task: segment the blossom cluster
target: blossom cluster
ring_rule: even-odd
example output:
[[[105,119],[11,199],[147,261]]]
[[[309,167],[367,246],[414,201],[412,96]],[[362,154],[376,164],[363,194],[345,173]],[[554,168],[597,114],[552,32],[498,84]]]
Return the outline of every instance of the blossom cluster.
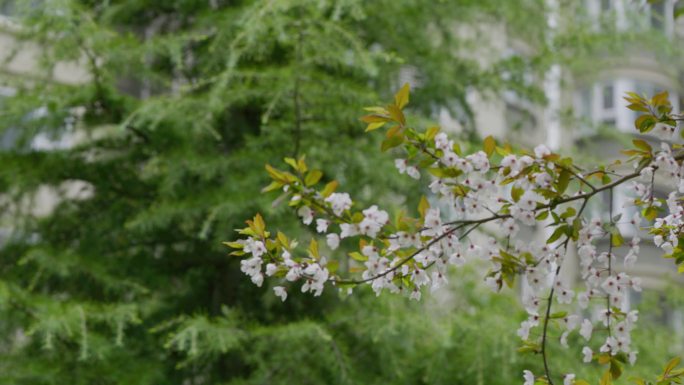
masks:
[[[639,314],[628,306],[629,291],[641,291],[641,280],[628,274],[638,259],[643,220],[654,222],[651,232],[655,244],[669,254],[684,259],[678,240],[684,226],[684,212],[679,194],[684,192],[682,159],[665,142],[657,152],[643,140],[634,141],[636,148],[627,152],[636,168],[620,173],[603,168],[588,172],[541,144],[531,152],[514,152],[508,145],[500,146],[490,137],[485,139],[482,147],[466,155],[457,143],[434,127],[422,133],[406,126],[402,110],[408,99],[408,90],[399,92],[391,109],[373,108],[374,113],[363,118],[372,130],[391,123],[383,149],[402,146],[406,156],[394,160],[398,172],[416,180],[429,179],[428,187],[432,194],[432,205],[424,196],[419,204],[417,217],[400,216],[392,220],[387,212],[376,205],[360,208],[348,193],[337,192],[338,184],[334,180],[317,189],[323,173],[308,168],[303,159],[286,159],[293,172],[266,167],[274,181],[265,190],[283,190],[304,225],[309,226],[325,240],[323,248],[313,238],[304,254],[297,249],[298,243],[281,233],[269,234],[261,216],[257,215],[240,233],[247,237],[227,244],[236,250],[233,254],[242,256],[241,269],[259,287],[267,276],[281,279],[284,283],[272,289],[284,301],[293,282],[301,282],[300,290],[319,297],[328,285],[350,292],[355,285],[368,284],[377,296],[384,291],[403,294],[420,301],[424,287],[434,291],[447,284],[449,266],[459,267],[470,261],[478,261],[488,267],[483,282],[496,291],[522,277],[523,295],[522,302],[527,314],[517,332],[527,350],[544,353],[552,323],[560,327],[559,343],[567,348],[569,335],[576,330],[586,343],[582,350],[582,361],[617,364],[617,358],[634,364],[637,354],[631,347],[631,334]],[[609,218],[586,219],[585,210],[590,200],[608,192],[611,197]],[[559,272],[570,254],[578,256],[581,283],[574,287]],[[632,200],[613,214],[612,196],[614,188],[631,182]],[[665,202],[653,197],[655,178],[674,180],[676,185]],[[341,271],[339,259],[323,255],[343,247],[349,251],[350,266]],[[542,243],[529,242],[529,235],[538,224],[550,229]],[[525,385],[534,384],[536,374],[525,370]],[[564,385],[575,383],[575,374],[568,373],[563,376]],[[627,243],[622,236],[627,226],[633,235]],[[663,202],[667,205],[668,214],[658,219]],[[654,124],[655,128],[670,135],[671,131]],[[566,310],[550,312],[554,304]],[[551,383],[548,367],[543,377]]]

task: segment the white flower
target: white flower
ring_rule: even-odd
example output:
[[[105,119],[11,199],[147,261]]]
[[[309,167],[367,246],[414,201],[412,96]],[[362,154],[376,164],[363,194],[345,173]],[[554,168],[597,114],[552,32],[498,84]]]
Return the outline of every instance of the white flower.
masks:
[[[628,312],[625,319],[628,324],[632,325],[637,322],[638,318],[638,310],[633,310],[629,312]]]
[[[657,137],[662,140],[671,140],[675,134],[676,128],[675,126],[671,126],[660,122],[658,122],[651,131],[653,135]]]
[[[344,211],[350,209],[352,204],[352,201],[348,193],[333,193],[324,200],[329,203],[330,203],[333,211],[337,216],[341,216]]]
[[[338,247],[340,242],[340,238],[337,234],[333,233],[329,234],[327,234],[326,238],[327,244],[330,248],[332,250],[336,250]]]
[[[535,379],[535,378],[532,372],[528,370],[524,370],[523,372],[523,376],[525,381],[523,385],[534,385]]]
[[[514,219],[510,218],[504,221],[502,225],[503,232],[503,236],[508,237],[515,237],[519,230],[519,226],[516,223]]]
[[[638,351],[631,351],[628,356],[628,360],[631,366],[632,364],[632,367],[635,363],[637,359],[637,357]]]
[[[559,288],[558,286],[558,294],[557,299],[558,303],[563,304],[570,304],[572,301],[574,297],[574,293],[572,290],[564,288],[565,287],[560,286]]]
[[[387,212],[378,209],[378,208],[375,204],[369,208],[365,210],[363,210],[364,218],[358,226],[360,233],[368,236],[374,238],[381,229],[383,225],[387,223],[389,219]]]
[[[534,174],[535,182],[535,184],[539,187],[545,188],[550,186],[553,182],[553,178],[546,172],[542,172]]]
[[[538,158],[543,158],[543,157],[548,155],[551,153],[549,149],[544,144],[540,144],[534,148],[535,157]]]
[[[572,331],[577,328],[580,324],[580,316],[576,315],[567,315],[563,320],[564,323],[568,331]]]
[[[317,219],[316,222],[316,230],[318,233],[322,233],[326,232],[328,227],[330,223],[330,221],[323,219]]]
[[[632,250],[630,250],[624,259],[624,267],[629,268],[634,266],[637,260],[637,254]]]
[[[358,225],[354,224],[343,223],[339,225],[341,229],[340,238],[345,238],[353,236],[360,234],[359,233]]]
[[[406,171],[408,163],[408,160],[406,159],[395,159],[395,165],[398,170],[400,174],[404,174]]]
[[[420,179],[420,173],[417,167],[413,166],[409,166],[406,170],[407,175],[408,175],[412,178],[417,180]]]
[[[314,218],[314,212],[307,206],[303,206],[298,209],[297,214],[302,218],[302,222],[306,225],[307,225],[311,224]]]
[[[568,348],[569,346],[567,342],[567,338],[570,332],[566,331],[564,332],[563,332],[560,338],[560,343],[564,348]]]
[[[610,294],[617,294],[618,290],[618,284],[616,280],[613,276],[609,276],[611,277],[606,278],[604,282],[601,284],[601,288],[607,293]]]
[[[616,350],[617,346],[617,342],[614,337],[610,336],[606,338],[605,343],[599,348],[600,352],[605,353],[611,353],[611,354]]]
[[[418,301],[420,301],[421,297],[421,292],[416,286],[411,293],[410,295],[410,299]]]
[[[498,276],[493,277],[489,276],[491,277],[486,277],[485,282],[485,283],[492,291],[497,292],[500,290],[500,282]]]
[[[524,224],[530,226],[535,226],[536,222],[535,216],[533,211],[522,210],[517,206],[511,206],[510,209],[511,216],[515,219],[518,220]]]
[[[533,211],[536,207],[537,201],[541,201],[544,199],[540,195],[532,191],[528,190],[521,196],[519,201],[515,204],[522,210],[525,211]]]
[[[489,170],[490,166],[488,157],[484,151],[479,151],[474,154],[467,156],[466,158],[476,172],[484,173]]]
[[[270,277],[271,276],[272,276],[276,273],[277,269],[277,265],[276,265],[272,263],[268,263],[266,267],[266,275]]]
[[[591,362],[593,355],[593,351],[588,347],[586,346],[582,348],[583,360],[584,363],[588,363]]]
[[[523,340],[527,340],[529,337],[529,332],[531,328],[533,325],[528,321],[530,320],[524,320],[520,325],[520,327],[517,331],[517,335]]]
[[[421,234],[428,236],[435,236],[440,234],[442,225],[439,208],[431,208],[427,210],[425,217],[424,224],[425,229]]]
[[[585,340],[589,340],[591,337],[593,329],[593,324],[588,319],[584,319],[580,327],[580,331],[579,332],[581,336],[585,338]]]
[[[264,277],[263,274],[259,273],[251,276],[251,280],[257,287],[261,287],[262,286]]]
[[[605,327],[609,326],[610,319],[612,313],[610,309],[604,309],[599,312],[599,317],[598,315],[599,321],[601,321]]]
[[[438,133],[435,137],[435,147],[442,150],[446,150],[451,147],[447,136],[445,133]]]
[[[432,274],[432,280],[431,291],[433,292],[440,288],[440,287],[445,286],[448,282],[446,275],[439,271],[434,271]]]
[[[275,286],[273,289],[276,296],[280,297],[283,302],[286,300],[287,296],[287,292],[284,286]]]
[[[575,374],[567,374],[564,376],[563,385],[573,385],[575,382]]]
[[[590,297],[588,292],[581,292],[583,293],[579,293],[577,299],[578,299],[578,303],[580,307],[580,308],[585,309],[588,307]]]
[[[263,242],[259,241],[255,241],[252,237],[243,242],[244,246],[243,251],[246,253],[251,254],[255,257],[259,258],[259,257],[267,252],[266,248]]]

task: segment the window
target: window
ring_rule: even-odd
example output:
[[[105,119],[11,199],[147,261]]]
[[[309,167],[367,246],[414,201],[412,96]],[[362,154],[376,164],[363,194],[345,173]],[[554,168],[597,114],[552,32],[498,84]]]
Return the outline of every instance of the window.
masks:
[[[659,0],[661,1],[656,1],[650,4],[650,20],[651,28],[663,31],[665,30],[666,4],[665,4],[667,0]]]
[[[612,0],[601,0],[601,12],[607,12],[611,11],[612,7]]]
[[[609,110],[614,108],[614,88],[612,84],[604,86],[602,91],[603,109],[605,110]]]
[[[10,16],[14,14],[16,5],[14,0],[4,0],[0,1],[0,15],[6,16]]]

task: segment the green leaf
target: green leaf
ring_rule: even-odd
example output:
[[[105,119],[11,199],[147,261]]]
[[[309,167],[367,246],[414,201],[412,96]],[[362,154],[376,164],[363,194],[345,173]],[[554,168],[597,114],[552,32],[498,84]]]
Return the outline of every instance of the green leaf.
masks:
[[[521,188],[517,187],[513,187],[511,190],[511,196],[514,202],[518,202],[523,194],[524,192],[525,191]]]
[[[496,147],[496,143],[493,137],[490,135],[485,138],[483,142],[483,147],[484,151],[487,155],[489,158],[494,152]]]
[[[387,108],[391,118],[402,126],[404,126],[406,122],[405,117],[402,111],[397,106],[393,105],[389,105],[388,108]]]
[[[568,207],[564,213],[560,215],[560,218],[565,219],[575,216],[576,212],[576,210],[572,207]]]
[[[308,186],[312,186],[319,182],[319,181],[323,175],[322,171],[318,170],[312,170],[306,175],[305,180],[305,185]]]
[[[549,316],[550,319],[558,319],[566,317],[568,313],[566,312],[568,311],[560,311],[562,312],[557,312],[550,315]]]
[[[425,140],[430,141],[434,139],[439,132],[440,130],[440,128],[436,126],[431,126],[433,127],[428,128],[425,134]]]
[[[652,130],[655,125],[657,121],[655,117],[651,115],[640,115],[635,121],[635,127],[642,133],[648,132],[648,131]]]
[[[326,267],[330,273],[334,274],[338,269],[339,267],[339,261],[335,260],[330,260],[329,262],[328,260]]]
[[[653,96],[650,102],[654,106],[658,107],[659,106],[663,106],[668,105],[670,104],[669,99],[669,95],[668,91],[663,91]]]
[[[368,125],[365,130],[365,132],[368,132],[373,131],[380,128],[385,125],[386,122],[375,122],[368,124]]]
[[[312,259],[319,260],[320,258],[318,243],[315,239],[312,238],[309,245],[308,250],[309,253]]]
[[[622,372],[622,366],[617,360],[613,359],[611,361],[609,370],[611,374],[612,379],[615,380],[619,378],[621,376]]]
[[[368,257],[358,252],[352,252],[348,254],[352,259],[353,259],[360,262],[364,262],[368,260]]]
[[[388,131],[386,139],[382,143],[381,147],[381,151],[387,151],[387,150],[398,146],[404,143],[405,137],[403,131],[400,127],[394,127]]]
[[[569,184],[571,173],[563,168],[558,178],[558,180],[556,184],[556,190],[559,194],[563,194],[567,188]]]
[[[650,221],[654,221],[656,218],[658,214],[658,212],[657,208],[653,206],[648,206],[650,207],[645,208],[642,213],[643,217]]]
[[[619,247],[624,244],[624,239],[619,230],[617,227],[612,227],[611,232],[611,241],[613,246],[615,247]]]
[[[566,228],[568,226],[558,226],[549,238],[547,239],[546,243],[549,244],[557,240],[563,235],[565,234]]]
[[[276,190],[282,188],[283,185],[285,185],[281,182],[277,181],[272,181],[269,185],[263,188],[262,188],[261,192],[264,193]]]
[[[402,109],[408,104],[409,100],[410,87],[409,83],[405,83],[401,89],[396,93],[394,99],[395,99],[395,103],[394,104],[400,109]]]
[[[673,369],[677,366],[678,366],[681,360],[680,357],[674,357],[667,363],[664,369],[664,375],[667,375]]]
[[[286,163],[292,167],[295,171],[298,171],[299,169],[298,165],[296,160],[292,158],[287,157],[285,158],[284,159],[285,163]]]
[[[287,248],[289,247],[289,240],[285,234],[280,231],[278,231],[277,234],[277,239],[280,243],[283,246]]]
[[[326,184],[326,185],[321,193],[322,197],[327,197],[331,195],[337,188],[339,184],[336,180],[334,180],[330,182]]]
[[[419,203],[418,208],[421,218],[424,218],[427,211],[430,207],[430,205],[428,201],[425,196],[422,196]]]
[[[638,148],[642,150],[650,153],[652,151],[652,147],[645,141],[640,139],[634,139],[633,142],[634,145]]]
[[[237,249],[243,249],[244,247],[245,246],[241,243],[237,242],[223,242],[223,244],[229,247]]]
[[[600,380],[599,385],[611,385],[613,384],[612,380],[612,376],[610,370],[607,370],[602,376]]]

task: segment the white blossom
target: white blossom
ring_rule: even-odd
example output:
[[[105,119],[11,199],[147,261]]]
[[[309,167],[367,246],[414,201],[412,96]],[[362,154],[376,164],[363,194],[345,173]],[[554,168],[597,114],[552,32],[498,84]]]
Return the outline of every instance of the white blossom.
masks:
[[[593,325],[590,320],[586,319],[584,319],[581,324],[579,333],[585,340],[589,340],[591,337],[593,329]]]
[[[341,216],[344,211],[350,209],[352,204],[352,201],[348,193],[333,193],[324,200],[330,204],[333,211],[338,217]]]
[[[563,381],[563,385],[573,385],[575,382],[575,374],[570,373],[565,375]]]
[[[319,233],[324,233],[326,232],[329,225],[330,225],[330,221],[325,219],[317,219],[316,222],[316,231]]]
[[[287,296],[287,292],[284,286],[275,286],[273,289],[276,296],[278,296],[283,302],[286,300]]]
[[[535,379],[535,378],[532,372],[528,370],[524,370],[523,372],[523,376],[524,380],[525,380],[523,385],[534,385]]]
[[[326,235],[326,241],[331,250],[335,250],[338,248],[340,241],[340,236],[335,233],[331,233]]]
[[[307,206],[302,206],[298,209],[297,214],[302,218],[302,222],[306,225],[307,225],[311,224],[314,218],[314,213],[312,209]]]

